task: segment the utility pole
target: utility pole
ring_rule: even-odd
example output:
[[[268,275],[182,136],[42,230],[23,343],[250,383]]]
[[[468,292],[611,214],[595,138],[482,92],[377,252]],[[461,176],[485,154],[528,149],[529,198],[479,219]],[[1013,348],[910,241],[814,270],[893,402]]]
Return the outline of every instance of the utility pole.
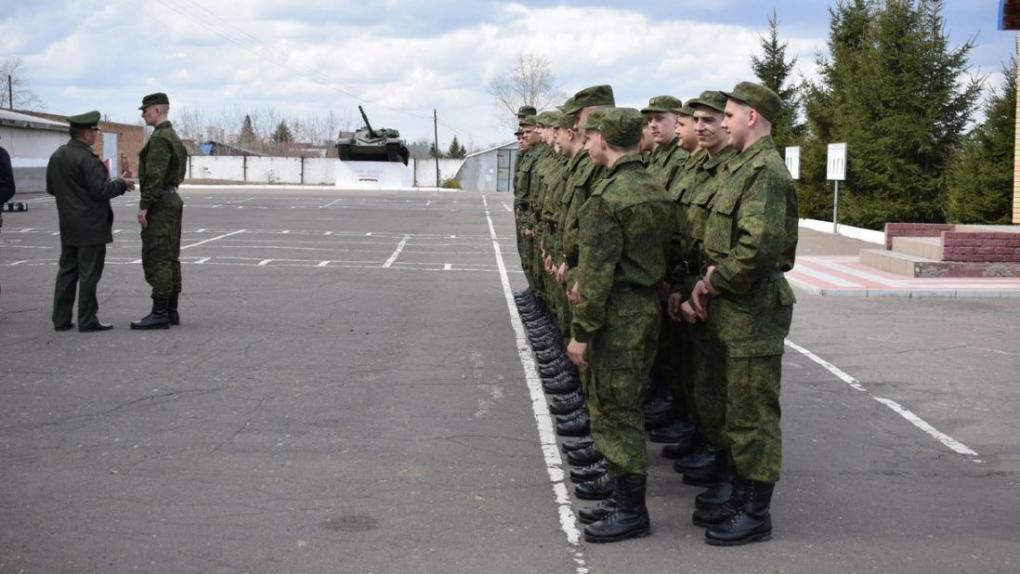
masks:
[[[12,79],[12,75],[8,73],[8,87],[9,105],[9,109],[13,111],[13,98]]]
[[[436,110],[434,108],[434,136],[435,158],[436,183],[436,187],[441,187],[439,161],[440,149],[438,146],[438,139],[437,116]]]

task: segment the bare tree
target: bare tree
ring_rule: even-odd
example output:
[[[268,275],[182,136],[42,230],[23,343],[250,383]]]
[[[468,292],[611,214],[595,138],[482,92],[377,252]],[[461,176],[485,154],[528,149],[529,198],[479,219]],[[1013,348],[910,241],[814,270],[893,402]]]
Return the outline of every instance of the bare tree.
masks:
[[[32,91],[25,86],[23,63],[20,58],[10,58],[0,62],[0,96],[0,107],[33,110],[44,110],[45,106],[41,99]],[[9,76],[13,93],[13,107],[10,101],[8,86],[8,78]]]
[[[540,110],[559,103],[564,97],[561,91],[557,88],[555,78],[548,60],[533,53],[521,53],[506,73],[490,81],[487,91],[494,97],[497,116],[501,124],[510,127],[516,126],[516,112],[520,106],[531,105]]]

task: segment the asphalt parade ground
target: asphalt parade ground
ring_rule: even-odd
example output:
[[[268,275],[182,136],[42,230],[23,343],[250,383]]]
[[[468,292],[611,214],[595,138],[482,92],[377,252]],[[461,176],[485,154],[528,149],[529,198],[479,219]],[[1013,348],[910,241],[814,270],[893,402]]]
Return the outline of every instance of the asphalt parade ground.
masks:
[[[59,245],[56,209],[49,196],[19,196],[31,209],[5,215],[0,243],[0,572],[36,573],[467,573],[1020,572],[1020,376],[1020,299],[934,299],[823,297],[801,291],[783,367],[784,467],[773,505],[774,537],[770,542],[729,549],[707,546],[690,520],[696,488],[684,485],[651,443],[649,497],[653,536],[604,546],[580,542],[572,512],[585,503],[575,500],[519,328],[508,291],[522,288],[508,194],[429,192],[184,188],[182,325],[168,331],[132,332],[127,325],[149,311],[148,287],[143,281],[134,194],[115,200],[115,233],[100,286],[100,318],[116,325],[107,333],[54,332],[49,318]],[[852,256],[864,244],[802,229],[800,253],[809,256]]]

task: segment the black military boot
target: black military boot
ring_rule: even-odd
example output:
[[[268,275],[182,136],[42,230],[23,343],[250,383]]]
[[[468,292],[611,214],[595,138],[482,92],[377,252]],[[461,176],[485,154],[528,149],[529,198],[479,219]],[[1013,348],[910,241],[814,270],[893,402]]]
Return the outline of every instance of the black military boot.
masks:
[[[731,471],[721,482],[712,486],[705,491],[697,495],[695,499],[695,507],[699,510],[709,510],[721,507],[731,498],[734,488],[734,478]]]
[[[593,480],[577,484],[574,489],[575,494],[578,498],[588,500],[601,500],[610,497],[614,492],[616,485],[616,479],[607,473]]]
[[[171,296],[168,303],[168,316],[169,324],[175,326],[180,325],[180,317],[178,312],[179,296],[179,292],[174,292]]]
[[[692,521],[695,526],[709,528],[723,523],[738,513],[740,509],[740,500],[743,495],[740,490],[745,484],[732,475],[728,479],[696,497],[696,509],[692,516]]]
[[[554,346],[543,350],[537,350],[536,348],[535,356],[539,364],[544,365],[549,365],[561,360],[564,356],[564,351]]]
[[[556,395],[563,395],[571,393],[579,389],[580,385],[579,379],[564,374],[563,376],[554,378],[548,381],[543,381],[543,389],[547,394]]]
[[[605,518],[587,526],[584,531],[586,541],[594,543],[614,542],[630,538],[646,536],[650,534],[650,519],[645,502],[647,480],[645,476],[629,476],[617,478],[617,487],[613,496],[616,502],[616,507]]]
[[[556,431],[559,436],[569,436],[574,437],[587,435],[590,431],[590,419],[587,411],[580,411],[576,417],[565,422],[556,424]]]
[[[682,458],[695,451],[701,448],[703,441],[699,433],[695,432],[677,443],[664,446],[662,450],[662,456],[666,458],[677,460]]]
[[[594,446],[594,439],[590,437],[583,437],[573,441],[566,441],[561,445],[561,449],[564,453],[568,453]]]
[[[549,405],[549,412],[555,415],[561,415],[575,412],[579,409],[586,408],[586,399],[578,390],[566,395],[556,395]],[[557,400],[565,397],[565,400]]]
[[[563,372],[572,372],[571,368],[572,364],[569,360],[564,357],[546,365],[538,365],[538,373],[543,377],[549,377],[554,376]]]
[[[158,303],[154,301],[152,309],[149,315],[138,321],[131,322],[130,328],[138,330],[169,329],[168,303]]]
[[[725,521],[706,530],[705,539],[708,544],[722,546],[730,546],[741,545],[752,542],[770,540],[772,533],[772,526],[770,512],[770,505],[775,483],[769,483],[742,479],[738,478],[739,506],[738,512]]]
[[[578,511],[578,521],[584,524],[591,524],[604,519],[613,511],[616,509],[616,502],[614,496],[610,497],[597,503],[594,507],[583,508]]]
[[[593,463],[603,458],[602,454],[593,443],[587,447],[568,452],[566,456],[568,463],[573,466],[585,466]]]
[[[569,475],[572,482],[579,483],[594,480],[607,472],[607,461],[603,458],[589,465],[578,468],[572,468]]]
[[[690,468],[684,471],[682,480],[686,484],[696,486],[709,487],[723,482],[729,475],[730,470],[729,457],[725,451],[720,450],[716,455],[714,464],[708,466],[697,468]]]
[[[711,466],[715,464],[717,459],[718,451],[710,446],[706,445],[678,460],[674,464],[674,470],[679,473],[684,473],[690,470]]]
[[[679,443],[696,431],[692,422],[685,419],[678,418],[671,421],[666,425],[652,429],[648,433],[649,441],[657,443]]]

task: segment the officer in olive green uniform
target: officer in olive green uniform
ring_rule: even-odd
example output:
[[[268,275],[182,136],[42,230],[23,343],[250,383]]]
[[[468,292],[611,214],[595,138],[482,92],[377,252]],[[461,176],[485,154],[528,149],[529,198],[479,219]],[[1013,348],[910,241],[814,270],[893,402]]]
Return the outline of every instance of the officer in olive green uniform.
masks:
[[[98,305],[96,290],[103,271],[107,244],[112,242],[112,226],[114,215],[109,201],[135,187],[119,178],[111,180],[106,167],[92,149],[97,137],[100,112],[94,111],[69,117],[71,137],[69,142],[59,147],[49,159],[46,175],[46,192],[56,197],[61,241],[61,252],[55,288],[52,321],[56,331],[64,331],[75,327],[71,320],[76,284],[78,289],[78,328],[80,332],[91,332],[111,329],[112,325],[100,322],[97,317]]]
[[[598,449],[606,456],[608,473],[616,480],[611,502],[598,505],[599,519],[585,528],[586,541],[609,542],[649,534],[650,524],[645,499],[647,468],[643,406],[660,324],[660,299],[656,288],[665,278],[671,211],[665,188],[646,172],[636,151],[645,121],[635,108],[614,108],[592,113],[583,126],[588,131],[588,149],[593,161],[608,168],[606,177],[581,209],[579,279],[581,301],[575,308],[568,354],[577,365],[591,368],[589,404],[593,433]]]
[[[131,329],[166,329],[172,324],[179,324],[178,303],[181,289],[180,246],[183,202],[177,192],[178,185],[183,181],[187,167],[187,152],[168,120],[169,100],[165,93],[155,93],[144,97],[140,108],[146,124],[155,128],[139,155],[140,207],[138,219],[141,226],[142,250],[142,261],[145,278],[152,288],[153,308],[148,316],[131,324]]]
[[[779,479],[781,464],[780,390],[782,353],[792,318],[794,295],[783,274],[793,268],[798,235],[798,205],[793,183],[771,137],[771,123],[781,111],[781,100],[774,92],[758,84],[743,81],[729,93],[723,125],[737,154],[726,165],[727,181],[716,194],[704,224],[701,252],[706,275],[692,288],[691,305],[700,318],[706,319],[722,350],[720,381],[725,385],[726,405],[723,439],[730,453],[734,484],[730,498],[718,508],[695,512],[702,523],[715,524],[706,530],[706,542],[718,545],[735,545],[770,538],[772,530],[770,504],[775,482]]]
[[[737,153],[728,144],[729,136],[721,127],[727,98],[721,91],[705,91],[697,98],[688,101],[687,106],[691,108],[699,149],[692,156],[670,190],[670,195],[676,206],[676,219],[670,263],[673,270],[671,304],[675,305],[688,297],[701,272],[701,240],[709,207],[728,176],[724,165]],[[706,443],[699,449],[676,461],[674,469],[684,474],[683,482],[697,486],[711,486],[721,483],[727,478],[728,462],[722,437],[725,411],[725,387],[712,375],[722,369],[712,361],[718,362],[722,356],[722,349],[714,343],[704,323],[678,325],[680,354],[687,358],[680,392],[687,398],[698,430]],[[669,314],[679,320],[678,308]],[[728,498],[727,491],[713,495]],[[701,503],[707,497],[703,496],[697,500]]]

